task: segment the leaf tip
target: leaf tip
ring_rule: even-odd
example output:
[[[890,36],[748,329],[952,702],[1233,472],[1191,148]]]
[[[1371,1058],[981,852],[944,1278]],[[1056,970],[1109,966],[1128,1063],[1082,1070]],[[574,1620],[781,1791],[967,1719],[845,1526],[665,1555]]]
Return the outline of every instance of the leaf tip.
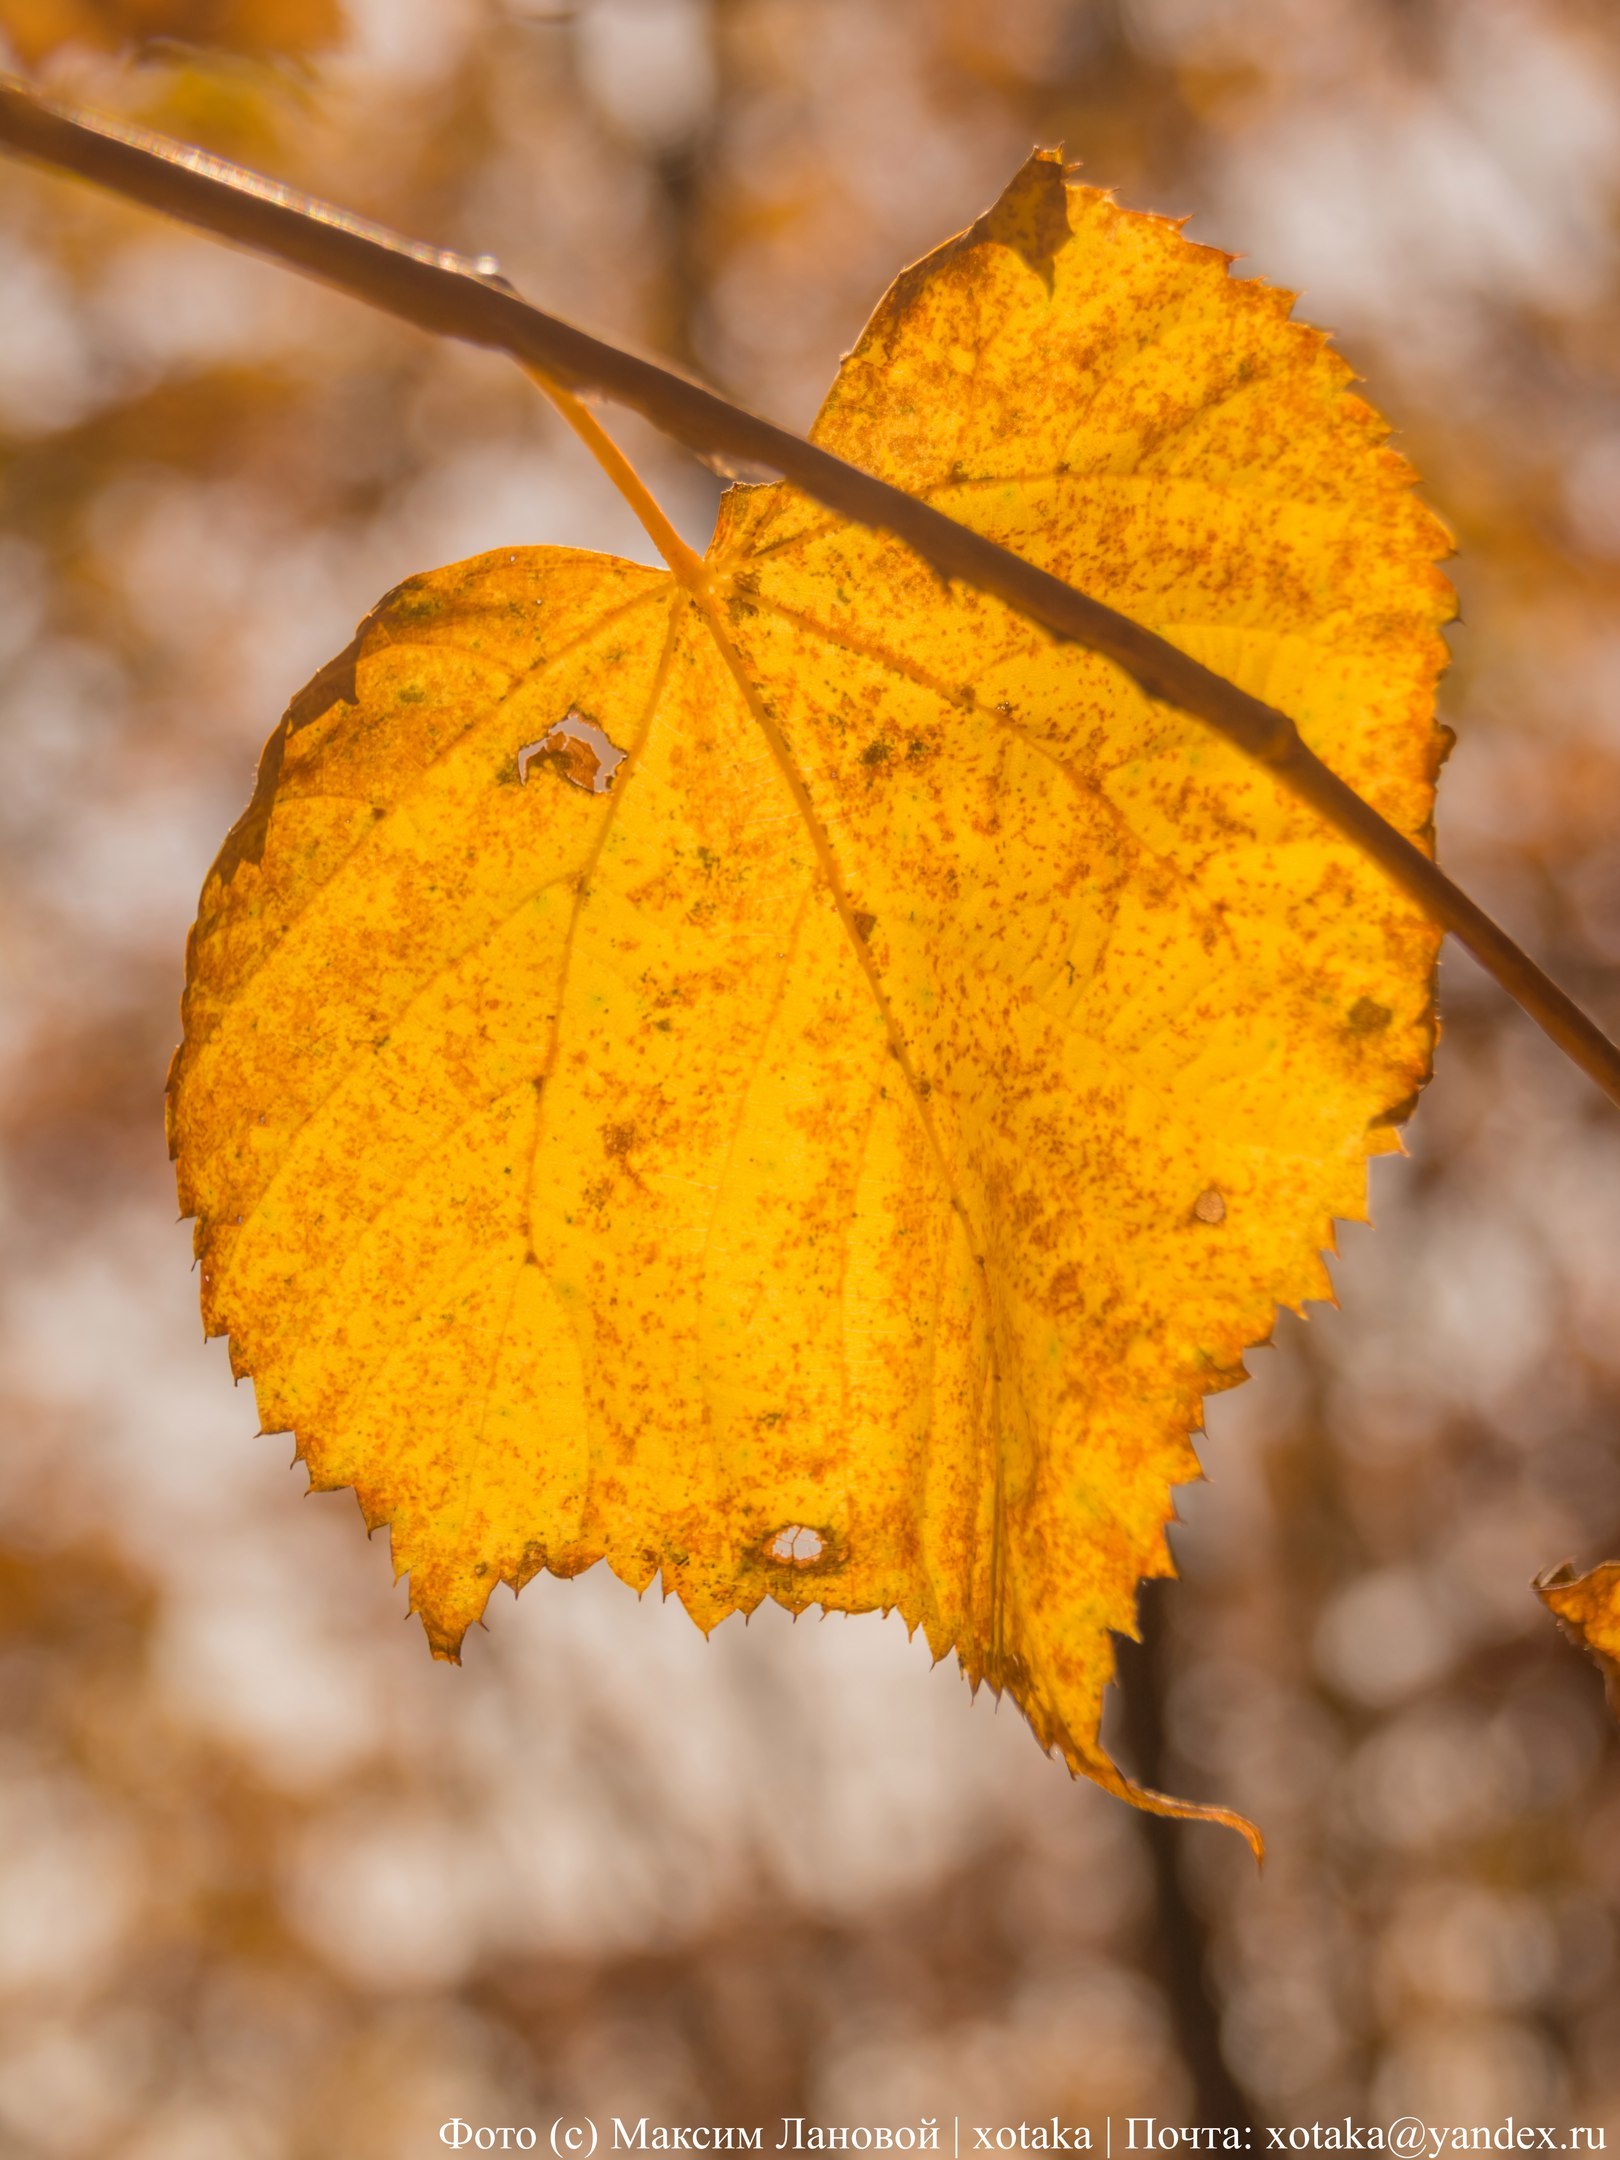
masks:
[[[1040,279],[1050,298],[1055,289],[1055,261],[1058,251],[1069,242],[1071,232],[1063,150],[1057,148],[1036,147],[993,205],[978,218],[965,237],[968,243],[988,242],[1009,248]]]
[[[1164,1818],[1213,1823],[1237,1833],[1247,1844],[1258,1868],[1263,1867],[1266,1855],[1264,1837],[1257,1825],[1237,1811],[1218,1805],[1179,1800],[1121,1777],[1114,1790],[1141,1811]]]

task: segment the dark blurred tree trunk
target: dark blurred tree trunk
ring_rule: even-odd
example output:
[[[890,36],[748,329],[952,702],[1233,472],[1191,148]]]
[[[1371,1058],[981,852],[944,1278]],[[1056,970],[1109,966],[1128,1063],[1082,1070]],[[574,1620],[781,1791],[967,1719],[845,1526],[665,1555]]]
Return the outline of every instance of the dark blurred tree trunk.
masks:
[[[1210,1931],[1182,1885],[1179,1863],[1182,1838],[1212,1832],[1168,1818],[1143,1814],[1139,1820],[1152,1865],[1157,1922],[1154,1967],[1170,2008],[1177,2044],[1194,2084],[1197,2120],[1201,2127],[1237,2128],[1252,2137],[1258,2123],[1254,2107],[1227,2064],[1221,2047],[1219,2006],[1209,1983]],[[1164,1710],[1168,1665],[1164,1597],[1174,1584],[1154,1579],[1142,1585],[1139,1607],[1142,1641],[1119,1643],[1120,1690],[1124,1715],[1123,1735],[1137,1780],[1156,1790],[1172,1790],[1177,1780],[1169,1765]]]

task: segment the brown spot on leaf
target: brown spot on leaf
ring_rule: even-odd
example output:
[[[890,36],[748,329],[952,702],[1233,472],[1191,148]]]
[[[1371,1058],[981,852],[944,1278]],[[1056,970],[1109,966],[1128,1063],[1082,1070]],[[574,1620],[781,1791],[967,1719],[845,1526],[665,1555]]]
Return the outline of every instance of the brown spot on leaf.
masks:
[[[1381,1032],[1389,1026],[1393,1018],[1392,1009],[1367,996],[1361,996],[1351,1008],[1348,1017],[1348,1027],[1352,1035],[1365,1037]]]

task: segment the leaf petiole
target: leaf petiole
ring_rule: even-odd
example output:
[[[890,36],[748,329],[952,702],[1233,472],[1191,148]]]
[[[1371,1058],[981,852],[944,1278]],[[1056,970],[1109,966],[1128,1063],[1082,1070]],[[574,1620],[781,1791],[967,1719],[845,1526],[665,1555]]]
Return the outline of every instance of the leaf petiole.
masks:
[[[707,575],[703,560],[681,537],[617,441],[605,429],[587,405],[563,384],[532,365],[525,364],[524,372],[535,383],[590,452],[637,517],[678,583],[695,597],[706,591]]]

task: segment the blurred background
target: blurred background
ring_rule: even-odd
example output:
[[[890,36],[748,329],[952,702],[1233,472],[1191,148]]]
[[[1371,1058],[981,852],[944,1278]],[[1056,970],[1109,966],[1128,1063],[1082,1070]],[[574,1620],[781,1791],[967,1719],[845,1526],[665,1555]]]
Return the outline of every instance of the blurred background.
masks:
[[[1457,954],[1441,970],[1446,1039],[1405,1160],[1375,1166],[1376,1230],[1346,1233],[1336,1311],[1281,1322],[1248,1387],[1219,1400],[1175,1543],[1185,1579],[1146,1598],[1147,1647],[1128,1653],[1116,1746],[1158,1782],[1253,1814],[1272,1848],[1262,1879],[1226,1832],[1151,1825],[1066,1773],[891,1620],[732,1620],[712,1640],[598,1572],[497,1600],[461,1671],[434,1665],[348,1495],[310,1498],[200,1330],[160,1108],[194,895],[285,700],[405,574],[503,543],[557,541],[645,555],[642,535],[515,369],[414,333],[82,188],[6,162],[0,175],[0,1117],[9,1151],[0,1214],[0,2153],[48,2160],[385,2160],[437,2151],[440,2123],[540,2124],[563,2112],[739,2123],[1045,2120],[1523,2122],[1620,2126],[1620,1767],[1597,1672],[1559,1637],[1528,1584],[1550,1562],[1620,1556],[1620,1119]],[[1182,215],[1334,329],[1458,537],[1463,614],[1444,709],[1457,734],[1440,826],[1448,864],[1614,1029],[1620,1005],[1620,21],[1608,0],[104,0],[0,0],[0,41],[48,89],[182,133],[440,244],[489,253],[540,303],[694,368],[773,416],[802,427],[890,274],[985,207],[1033,142],[1058,143],[1129,205]],[[703,540],[719,483],[630,423],[623,433],[689,535]]]

